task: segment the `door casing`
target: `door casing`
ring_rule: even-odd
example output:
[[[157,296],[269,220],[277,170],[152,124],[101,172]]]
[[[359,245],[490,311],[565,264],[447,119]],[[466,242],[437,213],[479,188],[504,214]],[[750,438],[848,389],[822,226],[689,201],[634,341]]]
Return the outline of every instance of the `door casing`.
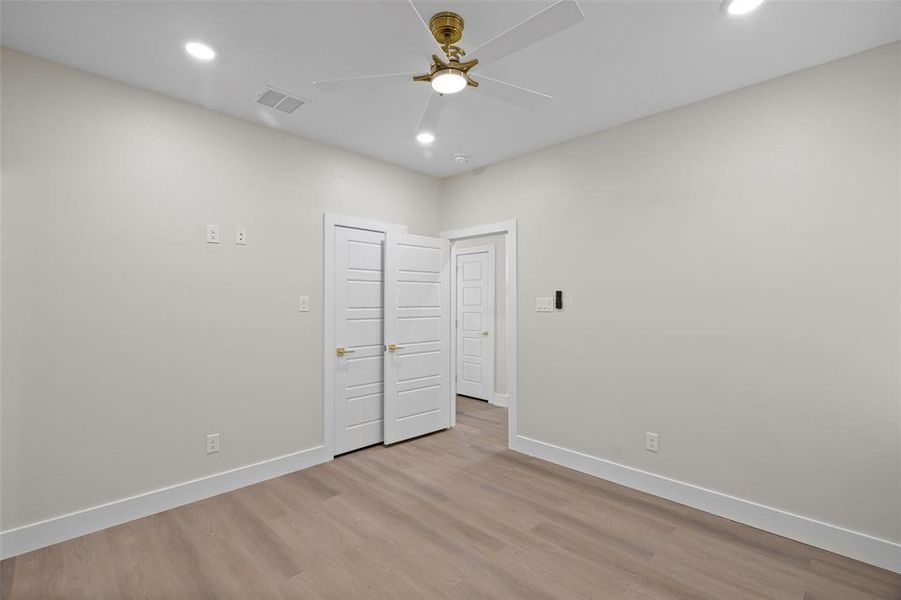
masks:
[[[470,238],[501,234],[505,236],[505,268],[504,273],[506,294],[505,299],[506,316],[505,320],[506,338],[506,389],[508,409],[508,447],[512,447],[518,436],[517,407],[518,389],[518,312],[517,308],[518,289],[517,220],[506,221],[441,232],[441,237],[454,241]],[[451,427],[455,425],[456,413],[455,409],[456,391],[456,335],[451,337],[451,373],[450,377],[451,389]],[[456,315],[456,277],[451,277],[451,289],[452,314]],[[454,274],[457,267],[452,251],[451,258],[451,269]]]

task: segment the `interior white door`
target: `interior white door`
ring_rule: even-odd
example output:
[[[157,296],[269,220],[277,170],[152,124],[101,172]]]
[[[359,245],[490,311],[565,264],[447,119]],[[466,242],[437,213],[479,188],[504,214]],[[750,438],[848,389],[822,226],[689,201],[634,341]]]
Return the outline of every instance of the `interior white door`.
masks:
[[[449,240],[415,235],[389,233],[386,242],[385,281],[385,335],[386,345],[384,401],[384,442],[389,444],[450,427],[449,339],[450,333]]]
[[[494,285],[493,278],[494,264],[493,247],[483,247],[478,249],[462,249],[455,252],[457,260],[456,303],[456,361],[456,393],[489,401],[493,393],[494,379]]]
[[[335,335],[337,359],[334,381],[335,415],[335,453],[339,454],[381,442],[383,438],[384,324],[383,279],[385,233],[340,227],[335,228]]]

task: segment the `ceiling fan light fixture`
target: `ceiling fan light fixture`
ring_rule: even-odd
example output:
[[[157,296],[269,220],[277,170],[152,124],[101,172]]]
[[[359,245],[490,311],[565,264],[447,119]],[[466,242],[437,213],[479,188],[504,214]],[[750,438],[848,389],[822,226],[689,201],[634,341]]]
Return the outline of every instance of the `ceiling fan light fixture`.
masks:
[[[460,92],[467,86],[468,82],[462,70],[452,68],[438,69],[432,74],[430,82],[434,91],[440,94],[454,94]]]

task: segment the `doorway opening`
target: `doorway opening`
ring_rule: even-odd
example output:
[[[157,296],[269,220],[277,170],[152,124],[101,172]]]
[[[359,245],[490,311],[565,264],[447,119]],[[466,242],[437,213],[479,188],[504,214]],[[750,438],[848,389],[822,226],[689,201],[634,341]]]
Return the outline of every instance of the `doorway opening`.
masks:
[[[508,447],[517,436],[516,407],[517,383],[517,234],[515,220],[443,232],[441,236],[451,241],[451,310],[455,325],[451,341],[451,382],[453,399],[474,398],[508,408]],[[451,410],[452,425],[456,424],[456,410]]]

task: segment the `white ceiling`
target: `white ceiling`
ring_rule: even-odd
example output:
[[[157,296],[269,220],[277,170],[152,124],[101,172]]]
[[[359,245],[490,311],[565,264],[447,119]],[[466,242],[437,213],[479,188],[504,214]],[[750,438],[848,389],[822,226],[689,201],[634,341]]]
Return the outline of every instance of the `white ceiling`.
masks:
[[[556,101],[536,113],[467,90],[449,99],[433,146],[424,149],[413,139],[431,90],[425,82],[326,93],[312,85],[313,80],[375,73],[426,72],[432,47],[423,44],[422,25],[406,1],[297,1],[208,2],[65,1],[61,2],[7,1],[2,2],[2,41],[5,46],[145,88],[200,105],[437,176],[458,173],[631,120],[901,39],[901,1],[801,1],[771,0],[747,18],[727,18],[719,9],[719,1],[583,1],[584,22],[484,68],[484,74],[553,95]],[[548,1],[415,0],[425,18],[440,10],[455,10],[467,21],[461,47],[473,48],[552,3]],[[283,115],[252,102],[265,83],[311,100],[292,116]],[[186,56],[182,44],[191,38],[207,42],[219,52],[216,60],[205,65]],[[471,155],[469,164],[456,164],[451,157],[460,152]]]

